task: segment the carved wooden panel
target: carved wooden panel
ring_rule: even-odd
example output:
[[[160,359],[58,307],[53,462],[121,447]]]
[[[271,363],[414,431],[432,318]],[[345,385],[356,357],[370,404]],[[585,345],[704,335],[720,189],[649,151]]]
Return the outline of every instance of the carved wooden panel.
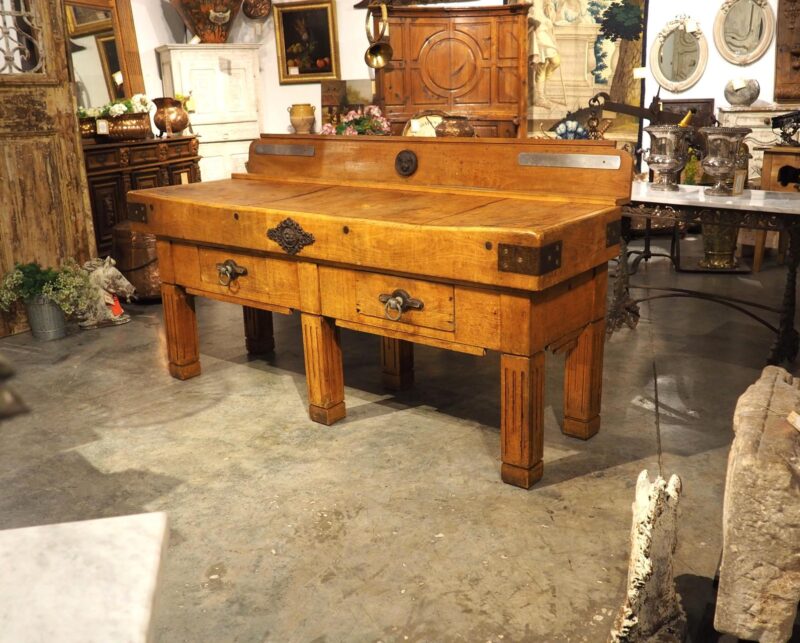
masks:
[[[112,243],[112,231],[114,226],[125,218],[125,202],[123,196],[123,188],[122,177],[118,175],[101,175],[101,176],[89,178],[89,186],[98,255],[105,256],[110,252]]]
[[[778,8],[776,44],[776,58],[775,97],[776,101],[795,101],[800,99],[800,0],[779,0]]]
[[[376,72],[378,99],[392,123],[394,133],[399,133],[408,119],[419,111],[436,110],[470,116],[479,135],[525,136],[527,104],[527,29],[526,4],[489,7],[471,7],[460,9],[416,7],[389,7],[389,41],[394,53],[389,66]]]
[[[46,265],[58,265],[68,258],[84,261],[94,254],[94,239],[85,173],[81,163],[76,117],[73,110],[74,98],[67,71],[63,0],[53,0],[46,2],[2,3],[4,22],[10,6],[13,11],[23,10],[29,14],[22,20],[31,24],[34,44],[28,41],[26,48],[36,50],[24,62],[18,50],[6,40],[0,50],[0,190],[0,276],[18,262],[38,261]],[[24,318],[0,315],[0,336],[24,330],[28,327]]]

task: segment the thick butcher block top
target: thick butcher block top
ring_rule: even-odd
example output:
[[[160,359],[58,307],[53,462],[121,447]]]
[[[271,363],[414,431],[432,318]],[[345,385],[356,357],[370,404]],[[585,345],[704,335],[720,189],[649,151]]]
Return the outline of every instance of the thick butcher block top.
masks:
[[[601,264],[614,256],[618,239],[619,205],[630,197],[631,158],[604,143],[565,143],[479,139],[413,139],[394,137],[263,136],[251,145],[249,174],[219,181],[130,192],[129,214],[138,229],[165,238],[203,245],[236,248],[294,259],[429,276],[456,282],[480,283],[517,289],[541,290]],[[300,248],[279,243],[282,234],[301,238]],[[403,176],[410,164],[417,167],[410,176]]]

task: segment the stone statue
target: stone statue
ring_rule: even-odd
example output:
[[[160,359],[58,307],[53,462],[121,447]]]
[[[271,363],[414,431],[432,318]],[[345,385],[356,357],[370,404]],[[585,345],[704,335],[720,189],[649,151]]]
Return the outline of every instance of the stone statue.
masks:
[[[89,279],[95,291],[94,300],[87,310],[83,312],[84,318],[79,324],[82,329],[89,329],[112,325],[118,325],[130,322],[130,316],[124,312],[119,302],[119,297],[123,296],[129,301],[135,290],[132,285],[115,266],[115,261],[110,257],[103,259],[94,259],[85,263],[82,268],[89,273]]]

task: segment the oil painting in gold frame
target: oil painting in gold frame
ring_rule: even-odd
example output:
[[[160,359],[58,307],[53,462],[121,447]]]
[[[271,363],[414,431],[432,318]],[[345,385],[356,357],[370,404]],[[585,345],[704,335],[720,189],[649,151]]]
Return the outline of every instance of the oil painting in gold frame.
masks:
[[[274,15],[279,71],[279,83],[284,84],[294,84],[315,82],[340,78],[336,18],[336,9],[333,0],[326,0],[321,2],[300,2],[274,5]]]

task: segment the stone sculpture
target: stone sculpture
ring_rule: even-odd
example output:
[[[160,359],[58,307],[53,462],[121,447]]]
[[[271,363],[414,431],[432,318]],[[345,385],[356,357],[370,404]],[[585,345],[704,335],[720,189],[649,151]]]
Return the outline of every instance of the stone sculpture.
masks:
[[[738,400],[733,423],[735,435],[729,455],[723,513],[723,547],[714,627],[719,631],[762,643],[782,643],[790,639],[800,596],[800,432],[786,419],[790,412],[800,409],[800,380],[779,367],[767,366],[759,378]]]
[[[636,487],[631,534],[631,553],[629,563],[626,599],[619,612],[609,638],[609,643],[668,643],[684,641],[687,623],[680,597],[676,592],[673,574],[673,556],[677,541],[678,503],[681,491],[681,482],[678,476],[672,475],[668,483],[659,475],[651,484],[646,469],[639,474]]]
[[[103,259],[94,259],[85,263],[82,268],[89,273],[89,280],[95,290],[94,300],[87,310],[83,314],[84,318],[78,326],[85,329],[97,328],[102,326],[123,324],[130,321],[130,316],[125,313],[119,303],[119,297],[123,296],[129,301],[135,290],[132,285],[115,266],[115,261],[110,257]]]

